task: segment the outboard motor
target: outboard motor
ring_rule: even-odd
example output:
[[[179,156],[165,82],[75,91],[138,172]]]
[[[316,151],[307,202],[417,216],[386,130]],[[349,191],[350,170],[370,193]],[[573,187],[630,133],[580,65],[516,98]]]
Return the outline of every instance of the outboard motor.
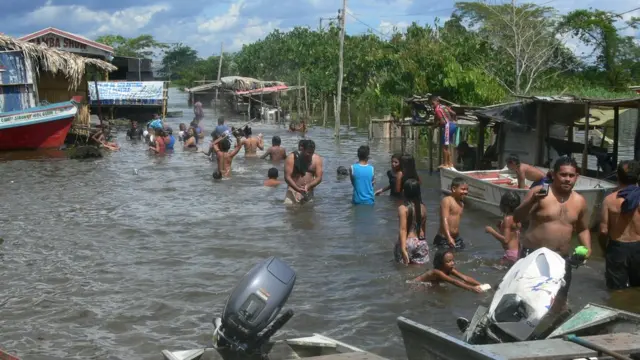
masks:
[[[260,349],[293,315],[293,311],[289,310],[276,319],[291,294],[296,278],[295,272],[286,264],[277,258],[271,257],[253,267],[241,280],[232,291],[227,300],[221,318],[214,318],[214,327],[213,346],[219,349],[225,348],[241,352],[252,353]]]

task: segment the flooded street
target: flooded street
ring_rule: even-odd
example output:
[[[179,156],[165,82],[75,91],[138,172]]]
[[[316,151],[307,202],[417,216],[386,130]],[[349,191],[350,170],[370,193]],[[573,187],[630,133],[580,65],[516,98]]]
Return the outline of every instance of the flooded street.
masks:
[[[366,132],[353,133],[336,146],[332,130],[314,126],[307,135],[316,142],[316,152],[325,158],[325,178],[315,191],[316,203],[294,212],[283,205],[285,186],[270,190],[261,186],[271,162],[244,158],[243,151],[234,159],[232,180],[214,182],[211,176],[216,166],[201,153],[186,152],[176,146],[176,153],[163,157],[151,156],[142,142],[128,142],[123,131],[117,134],[122,150],[97,160],[79,161],[35,154],[0,154],[0,235],[5,241],[0,246],[0,346],[28,360],[79,359],[161,359],[161,349],[179,350],[202,347],[211,341],[212,318],[220,313],[229,291],[254,264],[269,256],[278,256],[297,270],[297,283],[287,305],[296,313],[277,338],[317,332],[395,360],[406,358],[395,319],[400,315],[456,335],[455,317],[472,315],[477,305],[489,303],[492,293],[478,295],[450,287],[437,289],[405,284],[405,280],[420,273],[421,268],[400,268],[393,264],[393,246],[397,236],[397,204],[387,196],[378,198],[375,207],[351,206],[351,183],[336,180],[336,167],[355,163],[357,146],[367,143]],[[483,231],[485,225],[495,225],[496,219],[469,208],[463,219],[461,233],[470,247],[457,257],[460,270],[493,287],[505,272],[495,266],[503,252],[498,242]],[[575,311],[588,302],[598,302],[635,311],[639,310],[638,291],[610,294],[605,290],[602,259],[595,259],[575,272],[570,296]],[[438,227],[439,176],[422,172],[424,201],[428,209],[427,237],[430,243]],[[391,152],[400,148],[385,141],[370,142],[378,187],[386,186]],[[301,137],[286,131],[285,126],[254,123],[253,134],[264,133],[267,148],[273,135],[280,135],[287,150],[293,150]],[[180,122],[190,123],[192,113],[183,94],[171,89],[171,108],[184,110],[184,119],[167,119],[176,133]],[[207,135],[214,129],[217,116],[209,109],[202,125]],[[242,117],[228,121],[236,126],[246,123]],[[425,170],[427,161],[418,164]]]

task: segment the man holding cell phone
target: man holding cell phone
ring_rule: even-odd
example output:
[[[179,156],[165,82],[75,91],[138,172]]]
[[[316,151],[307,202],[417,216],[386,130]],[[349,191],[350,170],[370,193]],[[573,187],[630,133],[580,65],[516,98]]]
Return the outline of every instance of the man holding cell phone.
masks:
[[[572,253],[571,240],[575,229],[578,235],[579,242],[588,249],[588,257],[591,252],[591,235],[588,227],[587,210],[587,204],[583,196],[574,191],[573,188],[578,178],[576,161],[569,157],[563,156],[556,160],[553,168],[551,184],[543,184],[531,188],[520,205],[514,213],[514,221],[519,222],[529,221],[529,226],[521,241],[520,258],[524,258],[532,252],[542,247],[555,251],[564,257],[568,256]]]

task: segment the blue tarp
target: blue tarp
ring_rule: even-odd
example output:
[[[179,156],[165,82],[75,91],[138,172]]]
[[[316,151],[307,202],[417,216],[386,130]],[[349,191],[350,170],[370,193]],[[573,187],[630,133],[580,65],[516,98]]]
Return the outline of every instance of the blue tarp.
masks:
[[[23,54],[22,52],[0,52],[0,65],[4,71],[0,71],[0,84],[28,84],[28,79]]]
[[[30,106],[30,87],[28,74],[24,59],[23,51],[12,51],[10,52],[0,52],[0,112],[7,112],[28,109]]]

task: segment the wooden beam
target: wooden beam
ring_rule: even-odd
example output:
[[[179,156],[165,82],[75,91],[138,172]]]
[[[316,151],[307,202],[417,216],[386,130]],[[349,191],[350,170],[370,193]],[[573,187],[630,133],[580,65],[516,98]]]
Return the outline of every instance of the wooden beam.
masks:
[[[582,156],[581,175],[587,175],[588,159],[589,134],[589,122],[590,116],[589,112],[590,108],[590,104],[587,102],[585,105],[585,113],[584,136],[584,144]]]
[[[542,165],[544,156],[544,142],[545,134],[543,114],[542,115],[543,108],[542,103],[538,102],[536,105],[536,147],[535,160],[535,165],[539,166]]]
[[[476,150],[476,158],[475,169],[472,170],[477,170],[479,167],[483,158],[484,153],[485,141],[484,137],[487,121],[483,119],[480,119],[477,129],[478,129],[478,138]]]
[[[619,141],[619,127],[620,123],[619,112],[619,106],[615,106],[617,107],[614,107],[614,119],[613,142],[613,158],[614,166],[617,167],[618,163],[618,155],[619,149],[618,145]],[[604,131],[603,138],[604,139],[605,134],[606,136],[606,131]]]

